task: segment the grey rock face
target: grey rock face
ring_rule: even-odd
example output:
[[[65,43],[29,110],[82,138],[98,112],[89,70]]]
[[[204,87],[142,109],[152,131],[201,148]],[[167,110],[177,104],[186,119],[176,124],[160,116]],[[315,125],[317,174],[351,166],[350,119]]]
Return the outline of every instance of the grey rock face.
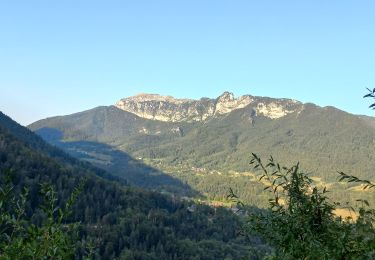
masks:
[[[302,103],[289,99],[275,99],[259,97],[255,97],[250,95],[245,95],[235,98],[232,92],[225,92],[216,99],[202,98],[200,100],[184,99],[177,99],[170,96],[163,96],[156,94],[140,94],[135,96],[122,99],[115,104],[115,106],[125,111],[135,114],[140,117],[148,119],[170,122],[180,122],[185,121],[189,122],[198,121],[203,121],[212,117],[227,114],[235,110],[250,106],[256,111],[256,115],[260,115],[274,119],[282,117],[290,113],[301,110],[303,107]]]

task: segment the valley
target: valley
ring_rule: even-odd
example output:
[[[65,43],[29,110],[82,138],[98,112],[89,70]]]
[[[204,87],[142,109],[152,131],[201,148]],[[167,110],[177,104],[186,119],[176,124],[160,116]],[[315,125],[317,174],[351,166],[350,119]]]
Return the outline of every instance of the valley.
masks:
[[[26,259],[57,260],[335,260],[375,260],[375,33],[375,1],[91,1],[20,1],[0,2],[0,49],[0,260]]]

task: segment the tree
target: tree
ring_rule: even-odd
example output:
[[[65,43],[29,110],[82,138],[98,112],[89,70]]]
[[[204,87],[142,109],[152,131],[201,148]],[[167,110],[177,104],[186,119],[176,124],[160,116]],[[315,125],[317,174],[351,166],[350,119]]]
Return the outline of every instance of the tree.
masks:
[[[374,225],[375,211],[364,205],[359,209],[359,216],[356,222],[349,218],[343,219],[334,214],[334,210],[339,204],[329,202],[326,188],[320,189],[314,186],[312,181],[306,174],[301,171],[298,163],[290,167],[282,166],[271,157],[265,165],[256,154],[252,154],[251,164],[262,171],[261,179],[266,185],[265,189],[271,192],[273,197],[269,202],[269,208],[266,212],[249,214],[245,228],[247,233],[257,233],[275,248],[274,259],[356,259],[360,258],[371,259],[375,258],[375,232]]]
[[[26,218],[26,205],[29,193],[28,189],[24,188],[21,194],[17,195],[11,181],[11,171],[4,171],[3,176],[5,177],[0,189],[0,259],[68,259],[73,257],[76,247],[75,239],[78,229],[78,223],[65,224],[64,221],[72,212],[72,207],[83,187],[83,181],[73,192],[63,208],[57,207],[57,194],[51,185],[45,183],[40,185],[40,192],[43,202],[40,206],[43,218],[42,225],[37,225],[33,224]]]
[[[261,171],[260,181],[265,184],[265,189],[272,193],[272,197],[269,201],[269,207],[266,212],[250,213],[245,226],[245,232],[249,234],[255,232],[274,247],[274,252],[271,258],[278,259],[375,259],[375,209],[371,209],[367,200],[357,200],[362,203],[358,210],[350,206],[351,211],[357,211],[358,219],[354,220],[350,217],[344,219],[335,215],[334,211],[339,204],[328,199],[326,187],[320,189],[314,185],[312,180],[308,175],[301,171],[299,163],[289,167],[282,166],[271,157],[265,165],[257,155],[253,153],[250,164]],[[363,184],[363,189],[375,189],[375,184],[370,181],[360,179],[339,171],[340,181],[345,181]],[[370,97],[375,99],[375,88],[363,97]],[[232,191],[229,196],[236,201],[237,197]],[[375,102],[368,107],[375,109]]]

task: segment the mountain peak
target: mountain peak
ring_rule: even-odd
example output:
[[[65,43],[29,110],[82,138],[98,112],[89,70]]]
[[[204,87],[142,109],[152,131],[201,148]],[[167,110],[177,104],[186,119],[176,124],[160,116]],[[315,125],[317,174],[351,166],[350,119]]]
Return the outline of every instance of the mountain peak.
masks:
[[[220,101],[233,101],[234,99],[234,94],[231,92],[225,91],[224,93],[220,95],[217,99]]]
[[[131,97],[123,98],[114,105],[123,110],[134,114],[143,118],[162,121],[175,122],[188,121],[186,122],[201,121],[217,116],[224,115],[236,110],[250,106],[253,110],[255,115],[261,115],[273,119],[277,119],[302,108],[302,103],[287,99],[277,99],[258,97],[254,97],[249,95],[245,95],[235,98],[234,94],[228,91],[226,91],[215,99],[203,98],[199,100],[187,99],[180,99],[169,96],[164,96],[157,94],[151,94],[141,93]]]

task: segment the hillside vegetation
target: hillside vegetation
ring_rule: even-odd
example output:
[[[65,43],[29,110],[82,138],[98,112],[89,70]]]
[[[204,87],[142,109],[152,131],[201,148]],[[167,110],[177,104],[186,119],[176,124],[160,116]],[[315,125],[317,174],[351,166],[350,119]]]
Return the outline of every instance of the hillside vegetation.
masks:
[[[236,189],[248,204],[266,205],[267,197],[260,195],[262,187],[255,182],[256,178],[249,178],[249,174],[256,176],[257,172],[249,173],[249,156],[253,151],[263,157],[271,154],[280,161],[288,165],[296,164],[296,158],[312,176],[321,183],[331,186],[333,198],[342,198],[347,189],[351,189],[345,199],[355,201],[360,192],[347,185],[337,183],[337,171],[343,171],[370,180],[374,180],[373,170],[375,159],[374,145],[375,131],[373,118],[352,115],[331,107],[322,108],[311,104],[304,104],[302,109],[277,119],[273,119],[260,115],[254,115],[254,108],[250,106],[235,110],[227,114],[214,117],[204,121],[194,122],[167,122],[145,119],[112,106],[108,107],[101,107],[68,116],[49,118],[28,126],[48,141],[62,148],[76,157],[87,160],[137,185],[162,190],[166,188],[162,183],[145,177],[150,174],[129,175],[125,170],[124,160],[119,160],[100,147],[104,144],[114,153],[126,153],[134,159],[135,164],[142,162],[188,184],[200,193],[211,199],[224,200],[230,186]],[[92,147],[86,147],[85,142],[96,143],[95,154]],[[48,135],[55,130],[59,135]],[[364,196],[372,199],[365,191]],[[178,188],[183,193],[188,194]]]
[[[227,209],[221,208],[214,209],[203,205],[192,206],[191,202],[185,202],[175,197],[166,196],[159,193],[133,188],[117,181],[107,180],[106,173],[91,166],[86,163],[81,163],[47,144],[31,132],[12,121],[1,113],[0,118],[0,167],[2,188],[6,183],[5,173],[10,169],[12,173],[11,187],[17,198],[22,199],[21,192],[25,186],[29,191],[24,205],[26,226],[32,225],[41,226],[46,220],[45,212],[39,208],[44,204],[40,195],[41,184],[46,183],[53,185],[53,189],[57,192],[57,206],[63,208],[73,191],[84,180],[85,184],[72,208],[72,214],[63,222],[66,226],[70,223],[81,223],[74,253],[77,258],[81,258],[87,254],[88,245],[92,245],[93,259],[112,259],[116,257],[128,259],[180,259],[184,258],[211,259],[238,259],[247,255],[252,247],[244,237],[238,237],[237,233],[241,226],[240,218]],[[1,230],[0,256],[11,259],[11,252],[5,250],[12,247],[13,243],[20,240],[6,240],[15,232],[26,238],[26,233],[19,233],[11,227]],[[16,214],[16,209],[1,203],[2,213],[9,212],[10,216]],[[261,249],[262,245],[257,239],[253,238],[251,244]],[[0,218],[2,228],[7,223],[6,219]],[[12,252],[20,257],[24,252]]]

